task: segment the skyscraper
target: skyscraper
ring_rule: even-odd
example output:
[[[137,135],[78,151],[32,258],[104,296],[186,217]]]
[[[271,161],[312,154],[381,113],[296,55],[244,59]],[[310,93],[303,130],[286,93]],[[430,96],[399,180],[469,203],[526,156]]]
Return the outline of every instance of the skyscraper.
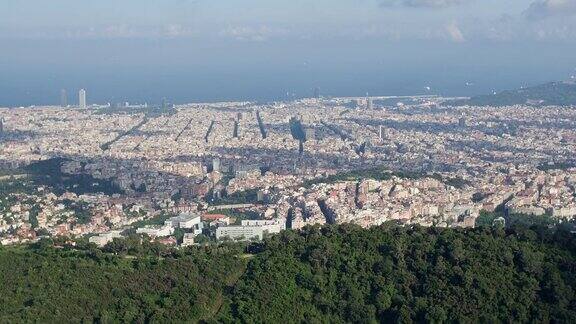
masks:
[[[79,108],[82,109],[86,109],[86,91],[83,89],[82,88],[79,92]]]
[[[314,97],[315,99],[319,99],[320,97],[320,88],[318,87],[317,86],[314,90]]]
[[[66,107],[68,106],[67,99],[67,93],[66,89],[61,89],[60,96],[60,103],[61,107]]]
[[[373,101],[371,97],[367,97],[367,108],[368,110],[372,110],[373,108]]]
[[[4,129],[4,119],[0,117],[0,137],[3,137]]]

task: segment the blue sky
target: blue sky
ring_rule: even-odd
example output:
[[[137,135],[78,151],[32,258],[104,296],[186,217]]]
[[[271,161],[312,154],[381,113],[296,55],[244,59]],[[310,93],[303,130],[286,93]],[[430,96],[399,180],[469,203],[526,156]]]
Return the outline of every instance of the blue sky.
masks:
[[[74,94],[81,86],[89,89],[89,101],[158,101],[160,97],[167,96],[178,102],[232,99],[273,99],[307,95],[318,85],[326,95],[399,94],[420,93],[429,86],[435,94],[468,95],[567,78],[576,73],[576,62],[573,57],[576,50],[576,0],[228,0],[1,0],[0,8],[0,105],[56,103],[61,87]]]

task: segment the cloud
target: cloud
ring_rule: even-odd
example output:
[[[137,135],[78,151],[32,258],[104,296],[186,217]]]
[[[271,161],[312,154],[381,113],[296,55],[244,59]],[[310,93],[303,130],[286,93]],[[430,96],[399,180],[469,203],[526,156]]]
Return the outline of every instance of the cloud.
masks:
[[[41,30],[35,30],[37,29],[12,31],[10,30],[4,31],[0,29],[0,38],[6,37],[7,33],[16,38],[39,39],[68,39],[72,40],[77,39],[124,39],[147,38],[171,38],[194,37],[199,35],[198,31],[190,27],[174,24],[155,26],[137,26],[125,24],[113,25],[91,26],[71,28],[56,28]]]
[[[524,13],[527,18],[532,19],[542,19],[553,16],[566,15],[572,15],[576,14],[576,0],[537,0],[532,3],[528,9]]]
[[[463,33],[459,27],[456,22],[452,22],[445,26],[446,32],[447,34],[452,41],[457,42],[462,42],[466,41],[466,38],[465,38]]]
[[[460,5],[468,1],[466,0],[384,0],[380,2],[380,7],[391,7],[400,6],[420,8],[443,8],[455,6]]]
[[[224,37],[228,37],[232,38],[236,40],[245,41],[253,41],[258,42],[265,41],[273,37],[285,36],[289,34],[289,30],[282,28],[274,28],[267,26],[252,27],[250,26],[237,26],[226,28],[220,31],[219,35]]]

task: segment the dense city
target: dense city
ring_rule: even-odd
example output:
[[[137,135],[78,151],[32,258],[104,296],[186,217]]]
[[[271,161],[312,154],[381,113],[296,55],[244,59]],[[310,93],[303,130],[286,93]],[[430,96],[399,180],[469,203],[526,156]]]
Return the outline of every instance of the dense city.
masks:
[[[481,214],[496,212],[544,216],[560,221],[571,220],[576,216],[576,159],[576,110],[569,107],[538,107],[527,105],[492,107],[451,106],[445,98],[433,96],[411,97],[317,98],[275,103],[235,102],[177,105],[164,102],[158,106],[138,105],[86,106],[86,93],[81,91],[79,106],[0,108],[0,239],[2,245],[36,241],[43,237],[88,237],[90,242],[103,246],[116,238],[132,233],[142,234],[163,244],[184,246],[229,240],[258,240],[287,228],[300,229],[306,225],[353,223],[366,228],[389,221],[427,226],[454,227],[474,227]]]

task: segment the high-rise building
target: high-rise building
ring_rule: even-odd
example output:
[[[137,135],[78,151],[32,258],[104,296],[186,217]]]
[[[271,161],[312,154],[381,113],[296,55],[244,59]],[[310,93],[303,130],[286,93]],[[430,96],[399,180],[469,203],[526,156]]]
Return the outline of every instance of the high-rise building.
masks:
[[[0,137],[2,137],[4,133],[4,119],[2,118],[0,118]]]
[[[319,99],[320,99],[320,88],[318,87],[317,86],[314,90],[314,98]]]
[[[367,108],[368,110],[372,110],[373,108],[373,101],[371,97],[367,97]]]
[[[467,121],[465,117],[463,115],[460,119],[459,117],[458,123],[459,127],[464,128],[467,126]]]
[[[169,108],[169,104],[167,98],[163,97],[165,98],[162,98],[161,106],[162,110],[167,110]]]
[[[79,108],[82,109],[86,109],[86,91],[83,89],[82,88],[79,92]]]
[[[66,89],[61,89],[60,94],[60,103],[61,107],[67,107],[68,105],[67,101],[68,103],[67,93]]]
[[[385,139],[382,137],[384,136],[383,131],[383,127],[381,124],[379,127],[379,139],[381,140]]]

